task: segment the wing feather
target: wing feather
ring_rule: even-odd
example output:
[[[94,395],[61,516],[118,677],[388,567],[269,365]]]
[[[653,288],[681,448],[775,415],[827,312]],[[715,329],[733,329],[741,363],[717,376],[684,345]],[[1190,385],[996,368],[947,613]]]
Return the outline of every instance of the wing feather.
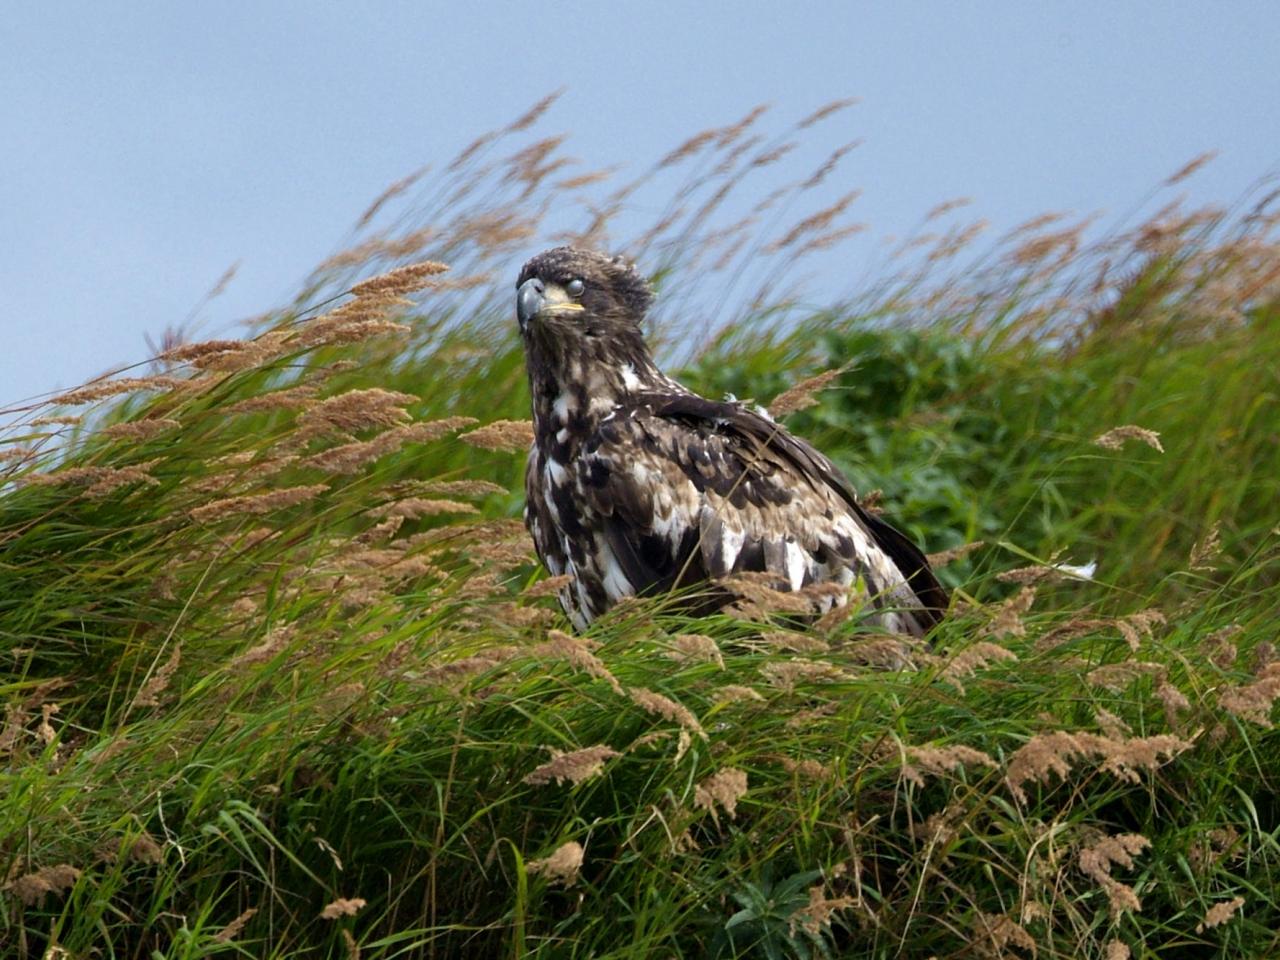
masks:
[[[889,524],[865,512],[832,461],[772,422],[738,405],[683,394],[645,397],[611,417],[585,445],[576,463],[577,487],[587,501],[584,512],[597,519],[603,545],[596,565],[602,570],[617,569],[615,581],[638,593],[660,591],[746,571],[769,572],[782,588],[795,590],[814,582],[850,583],[860,575],[879,605],[907,610],[883,615],[884,623],[922,633],[939,617],[947,599],[918,548]]]

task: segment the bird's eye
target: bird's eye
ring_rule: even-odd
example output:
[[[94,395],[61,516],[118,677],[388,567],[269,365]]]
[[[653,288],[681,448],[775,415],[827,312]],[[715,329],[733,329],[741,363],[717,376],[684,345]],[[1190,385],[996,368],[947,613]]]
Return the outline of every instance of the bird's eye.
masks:
[[[582,279],[575,278],[567,283],[565,287],[566,292],[572,297],[577,298],[581,296],[585,289],[585,285]]]

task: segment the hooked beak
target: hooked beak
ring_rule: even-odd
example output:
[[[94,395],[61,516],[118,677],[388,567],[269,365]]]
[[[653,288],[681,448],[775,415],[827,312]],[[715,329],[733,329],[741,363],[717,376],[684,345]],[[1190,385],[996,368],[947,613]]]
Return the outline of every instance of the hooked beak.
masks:
[[[526,280],[519,288],[517,294],[517,316],[522,333],[537,316],[563,314],[582,311],[584,306],[572,299],[560,284],[546,283],[536,277]]]

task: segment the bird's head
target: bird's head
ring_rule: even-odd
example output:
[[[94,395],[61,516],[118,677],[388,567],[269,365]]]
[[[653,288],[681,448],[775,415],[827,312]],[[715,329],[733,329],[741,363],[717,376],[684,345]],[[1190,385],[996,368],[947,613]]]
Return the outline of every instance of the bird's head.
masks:
[[[611,258],[593,251],[565,246],[546,251],[525,262],[517,281],[517,316],[521,332],[527,342],[538,341],[550,346],[584,340],[599,340],[620,345],[642,342],[641,323],[653,297],[647,281],[633,266],[621,258]]]

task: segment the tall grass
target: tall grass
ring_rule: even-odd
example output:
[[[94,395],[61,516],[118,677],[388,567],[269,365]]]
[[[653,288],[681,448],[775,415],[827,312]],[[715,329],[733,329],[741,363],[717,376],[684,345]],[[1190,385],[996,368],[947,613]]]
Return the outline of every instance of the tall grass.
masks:
[[[761,113],[696,136],[621,188],[609,176],[569,171],[557,137],[535,139],[546,103],[435,172],[395,184],[289,306],[260,318],[245,340],[187,343],[177,330],[148,366],[14,408],[0,456],[0,758],[0,946],[11,956],[1107,956],[1264,956],[1277,951],[1277,658],[1280,311],[1274,197],[1258,196],[1226,212],[1167,209],[1104,233],[1046,221],[991,240],[941,209],[849,301],[802,311],[795,283],[811,257],[830,257],[854,232],[845,198],[807,205],[847,150],[776,196],[757,196],[756,172],[821,136],[820,116],[768,137]],[[953,615],[900,672],[901,645],[849,619],[798,633],[722,616],[689,621],[660,600],[625,604],[577,638],[554,607],[518,520],[523,437],[527,406],[522,361],[508,315],[517,260],[557,234],[635,254],[659,285],[658,335],[691,386],[765,400],[820,369],[849,366],[788,423],[821,446],[932,552],[985,542],[940,568],[958,597]],[[660,192],[672,200],[630,238],[612,235],[634,199]],[[1098,563],[1093,581],[1066,575],[1060,564]]]

